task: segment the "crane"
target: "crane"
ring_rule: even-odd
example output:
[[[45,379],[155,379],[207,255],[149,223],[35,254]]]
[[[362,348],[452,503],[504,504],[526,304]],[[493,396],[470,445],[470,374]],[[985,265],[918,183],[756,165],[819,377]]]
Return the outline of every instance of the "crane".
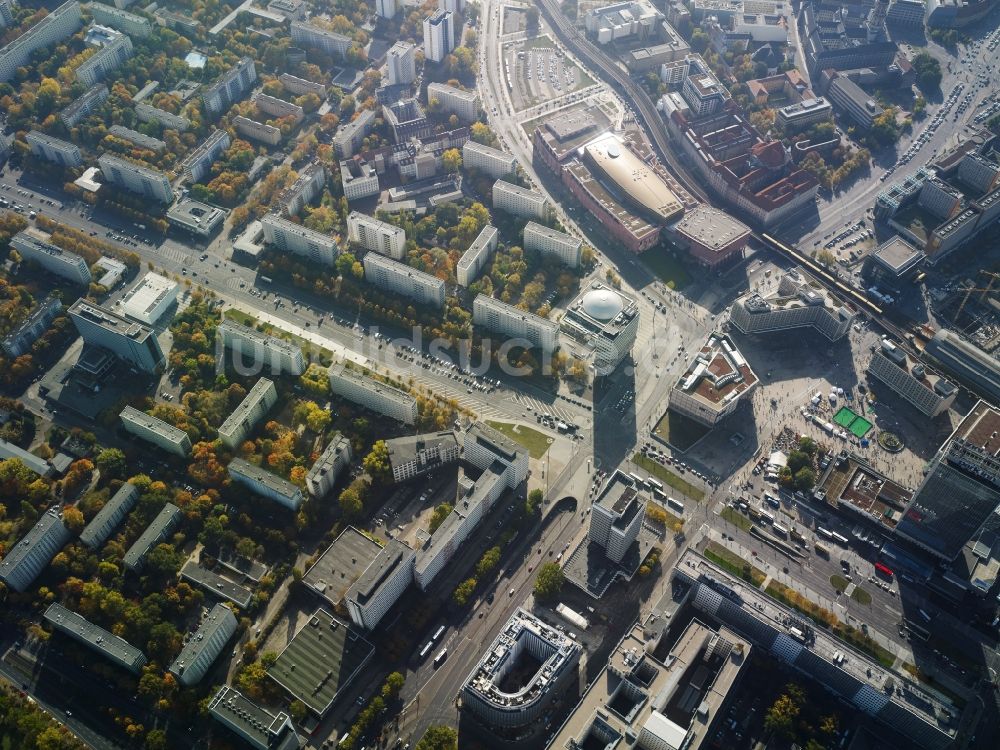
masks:
[[[989,277],[989,282],[985,288],[980,288],[970,287],[964,290],[965,295],[954,316],[953,322],[957,322],[967,303],[969,298],[973,292],[981,292],[980,300],[984,299],[986,295],[993,290],[993,285],[996,280],[1000,278],[1000,273],[996,273],[984,270],[980,270],[979,275],[984,275]]]

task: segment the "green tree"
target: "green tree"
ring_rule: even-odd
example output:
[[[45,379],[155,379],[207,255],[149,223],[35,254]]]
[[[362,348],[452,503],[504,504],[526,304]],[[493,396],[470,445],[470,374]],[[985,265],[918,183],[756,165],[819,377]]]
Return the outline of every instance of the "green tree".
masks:
[[[339,506],[344,514],[350,517],[356,516],[360,514],[363,508],[363,500],[359,492],[353,486],[349,486],[342,491],[338,499]]]
[[[391,468],[389,452],[387,444],[384,440],[378,440],[373,444],[372,448],[362,462],[364,470],[377,482],[383,482],[391,476]]]
[[[443,152],[442,157],[442,167],[446,173],[456,173],[461,169],[462,163],[462,154],[456,147]]]
[[[421,740],[417,744],[415,750],[458,750],[458,734],[456,730],[450,726],[440,725],[436,725],[428,728]]]
[[[933,91],[939,88],[943,76],[939,60],[928,52],[924,50],[915,55],[912,62],[916,75],[916,81],[923,92]]]
[[[544,496],[542,489],[535,488],[528,494],[525,507],[526,514],[530,516],[534,515],[540,510]]]
[[[457,586],[452,595],[455,603],[461,606],[466,605],[477,587],[478,583],[477,578],[468,578]]]
[[[294,721],[300,723],[308,716],[307,708],[303,702],[299,700],[293,700],[289,705],[289,714]]]
[[[818,451],[818,447],[814,439],[808,436],[801,436],[798,442],[798,449],[809,456],[814,457]]]
[[[95,463],[100,472],[102,479],[123,478],[127,468],[125,455],[119,448],[109,448],[101,451],[95,458]]]
[[[539,568],[534,586],[534,592],[536,597],[541,601],[552,601],[558,596],[565,582],[565,576],[561,567],[556,562],[549,562],[544,564]]]
[[[481,577],[494,569],[499,562],[501,554],[501,550],[499,546],[494,546],[485,552],[476,565],[476,574]]]
[[[169,747],[167,735],[165,731],[161,729],[154,729],[147,733],[144,744],[145,750],[165,750]]]
[[[436,531],[452,511],[453,510],[453,506],[447,503],[441,503],[436,507],[432,513],[429,524],[429,531],[432,535]]]
[[[405,678],[403,674],[395,670],[387,676],[381,691],[383,699],[393,699],[398,696],[405,682]]]
[[[816,478],[815,471],[809,467],[804,467],[794,474],[795,488],[798,490],[807,491],[811,490],[815,485]]]

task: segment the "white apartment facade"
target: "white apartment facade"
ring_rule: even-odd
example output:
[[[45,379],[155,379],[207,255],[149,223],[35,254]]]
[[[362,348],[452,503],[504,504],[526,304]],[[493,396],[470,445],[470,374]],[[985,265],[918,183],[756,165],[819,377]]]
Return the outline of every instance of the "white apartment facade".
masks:
[[[91,271],[82,257],[76,254],[62,249],[57,246],[42,240],[24,231],[20,231],[10,241],[10,245],[18,251],[22,258],[36,263],[50,273],[82,285],[89,284],[92,279]]]
[[[72,128],[81,121],[110,97],[110,91],[104,83],[94,83],[87,91],[72,102],[59,113],[59,118],[67,128]]]
[[[500,150],[489,147],[468,139],[463,146],[463,167],[468,168],[474,168],[496,179],[511,175],[516,171],[517,161],[515,157]]]
[[[471,123],[477,120],[479,109],[479,97],[475,91],[468,91],[445,84],[435,82],[429,84],[427,88],[428,103],[437,100],[443,113],[456,115],[460,120]]]
[[[349,466],[353,456],[353,451],[349,440],[342,435],[338,434],[330,442],[310,469],[306,477],[306,486],[311,496],[318,499],[326,496],[330,492],[341,473]]]
[[[365,280],[380,288],[406,296],[420,303],[440,309],[445,304],[446,286],[444,281],[433,276],[373,252],[368,252],[364,258]]]
[[[356,162],[350,159],[342,161],[340,165],[341,181],[345,197],[349,202],[380,194],[379,178],[376,170],[372,164],[365,162]]]
[[[7,82],[14,76],[18,68],[28,64],[34,51],[59,43],[79,30],[82,25],[81,5],[76,0],[70,0],[55,9],[27,31],[0,49],[0,82]]]
[[[131,162],[108,153],[104,153],[98,160],[98,164],[105,179],[118,187],[148,198],[154,199],[162,203],[171,203],[174,198],[173,191],[169,180],[166,175],[158,170]]]
[[[222,603],[217,603],[200,623],[197,629],[186,641],[181,651],[168,669],[182,686],[187,687],[195,685],[202,679],[235,632],[238,626],[238,622],[233,611]]]
[[[44,513],[28,533],[10,549],[0,564],[0,580],[16,592],[23,592],[27,589],[61,549],[70,541],[72,534],[64,525],[61,516],[54,507]]]
[[[424,20],[423,29],[424,50],[425,60],[437,63],[442,62],[445,58],[455,47],[455,18],[453,13],[439,9]]]
[[[474,299],[473,314],[473,323],[508,337],[525,339],[548,354],[558,346],[559,324],[525,311],[488,296],[480,294]]]
[[[95,21],[100,24],[112,27],[133,37],[144,38],[152,34],[152,22],[145,18],[118,8],[98,2],[91,2],[88,8]]]
[[[352,38],[341,34],[323,29],[304,22],[292,22],[291,27],[291,38],[297,45],[320,50],[329,55],[343,59],[353,43]]]
[[[456,278],[460,285],[467,287],[476,280],[487,265],[498,247],[498,231],[491,225],[486,225],[460,259],[456,267]]]
[[[202,182],[205,177],[209,175],[213,164],[218,160],[231,145],[231,139],[227,131],[218,128],[210,135],[193,151],[184,160],[182,166],[183,172],[188,181],[194,183]]]
[[[273,501],[292,511],[297,511],[304,501],[303,493],[299,487],[277,475],[240,458],[233,458],[228,465],[227,470],[230,478],[255,493]]]
[[[258,80],[254,61],[250,56],[245,56],[239,60],[237,64],[217,79],[202,95],[202,100],[206,111],[210,118],[215,119],[225,112],[230,106],[241,98],[252,86]]]
[[[101,546],[120,525],[135,505],[138,499],[139,493],[135,485],[125,482],[118,490],[106,503],[82,531],[79,538],[82,543],[90,549],[94,550]]]
[[[387,256],[397,260],[402,260],[406,253],[406,237],[403,229],[387,223],[357,211],[352,211],[348,217],[348,236],[350,241],[359,244],[367,250]]]
[[[266,378],[260,378],[244,399],[229,416],[218,430],[219,437],[223,444],[231,450],[235,450],[246,438],[252,428],[277,403],[277,391],[273,381]]]
[[[261,219],[265,242],[281,249],[309,259],[324,266],[332,267],[340,253],[335,238],[295,223],[277,214],[270,213]]]
[[[376,0],[376,14],[380,17],[386,19],[390,19],[394,18],[397,12],[397,5],[396,0]]]
[[[353,120],[340,126],[333,139],[335,152],[339,158],[348,158],[352,156],[362,147],[364,140],[371,131],[374,124],[376,114],[374,110],[369,109],[358,113]]]
[[[543,221],[548,217],[549,209],[547,199],[540,193],[520,187],[502,180],[497,180],[494,184],[492,192],[493,202],[493,207],[507,212],[513,215]]]
[[[81,151],[77,145],[67,141],[53,137],[36,130],[30,130],[25,139],[30,146],[32,154],[65,167],[74,167],[83,165],[83,159]]]
[[[560,231],[549,228],[530,220],[526,225],[523,234],[524,249],[538,252],[546,256],[555,258],[565,265],[575,268],[579,267],[582,261],[582,240]]]
[[[397,41],[389,50],[387,54],[387,80],[390,85],[410,84],[416,79],[415,50],[415,45],[407,42]]]
[[[149,415],[130,406],[126,406],[119,416],[126,431],[166,451],[182,457],[186,456],[190,453],[192,446],[191,439],[186,432],[155,417]]]
[[[225,347],[242,357],[250,357],[254,365],[265,363],[274,375],[288,374],[300,376],[305,370],[305,361],[300,347],[283,339],[266,334],[231,320],[225,320],[217,329]]]
[[[603,548],[607,557],[613,562],[620,563],[631,546],[637,538],[644,518],[645,505],[638,493],[634,480],[617,470],[610,477],[592,507],[591,521],[588,534],[589,539]]]
[[[191,124],[189,120],[183,116],[177,115],[141,102],[139,102],[134,107],[137,118],[143,122],[156,122],[166,128],[174,129],[183,132],[189,129]]]
[[[82,63],[76,70],[76,78],[85,85],[92,86],[104,79],[108,74],[116,69],[131,57],[133,49],[130,37],[126,34],[108,29],[106,30],[114,35],[110,40],[103,44],[98,51]]]
[[[414,397],[403,391],[372,379],[357,371],[347,367],[341,362],[331,366],[328,372],[331,391],[336,394],[367,409],[384,415],[408,425],[415,424],[417,417],[417,403]]]
[[[373,630],[413,580],[415,553],[408,545],[397,539],[390,539],[357,580],[350,587],[345,595],[344,600],[352,621],[358,626],[369,630]]]
[[[280,129],[270,125],[241,116],[236,116],[232,121],[237,133],[247,137],[273,146],[281,142],[282,135]]]

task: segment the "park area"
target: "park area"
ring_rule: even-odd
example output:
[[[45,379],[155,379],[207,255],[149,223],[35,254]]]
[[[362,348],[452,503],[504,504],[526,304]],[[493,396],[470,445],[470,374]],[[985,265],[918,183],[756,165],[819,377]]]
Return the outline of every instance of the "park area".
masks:
[[[840,409],[833,418],[835,423],[851,432],[856,437],[861,439],[872,429],[873,425],[870,421],[859,415],[851,409],[845,406]]]

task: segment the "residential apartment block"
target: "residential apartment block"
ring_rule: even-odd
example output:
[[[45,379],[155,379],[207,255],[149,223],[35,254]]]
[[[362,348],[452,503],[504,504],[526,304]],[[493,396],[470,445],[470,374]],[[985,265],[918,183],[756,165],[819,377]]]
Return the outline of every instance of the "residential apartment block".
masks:
[[[86,36],[86,43],[90,46],[99,46],[98,51],[85,60],[76,70],[76,79],[85,85],[92,86],[105,79],[107,75],[116,69],[131,57],[133,49],[131,40],[128,35],[107,27],[92,25]]]
[[[460,89],[446,84],[434,82],[427,86],[428,104],[436,100],[441,112],[449,115],[454,114],[461,120],[470,123],[475,122],[478,116],[479,108],[479,98],[477,92]]]
[[[136,541],[126,552],[122,559],[123,566],[132,573],[138,573],[143,568],[146,558],[155,547],[166,540],[180,521],[183,514],[179,508],[171,503],[166,503],[159,513],[147,527]]]
[[[402,41],[397,41],[389,50],[386,55],[387,73],[387,78],[389,85],[411,84],[416,78],[415,53],[415,45]]]
[[[61,300],[53,296],[49,296],[31,310],[26,318],[6,335],[0,343],[0,348],[6,356],[13,359],[31,350],[32,346],[51,325],[54,319],[61,313],[63,308]]]
[[[547,353],[553,352],[558,345],[559,324],[551,321],[488,296],[481,294],[475,298],[473,308],[473,323],[508,338],[523,339]]]
[[[397,260],[402,260],[406,253],[406,237],[403,229],[353,210],[348,217],[348,236],[350,241],[359,244],[367,250],[379,253]]]
[[[529,221],[524,228],[523,235],[524,249],[538,252],[544,256],[553,257],[565,265],[575,268],[579,267],[582,260],[582,240],[560,231],[548,228],[533,221]]]
[[[123,522],[127,516],[137,503],[139,492],[135,485],[125,482],[115,493],[87,525],[80,534],[79,540],[91,550],[95,550],[102,545]]]
[[[261,92],[257,94],[254,100],[258,110],[275,118],[291,117],[297,123],[301,122],[305,116],[303,108],[293,103]]]
[[[88,285],[92,279],[92,274],[85,260],[80,256],[41,239],[34,234],[34,230],[22,230],[12,237],[9,245],[17,250],[23,259],[37,264],[50,273],[81,285]]]
[[[249,744],[255,750],[292,750],[299,747],[301,742],[288,715],[282,712],[274,714],[251,701],[234,688],[223,685],[208,704],[208,712],[212,717]]]
[[[305,371],[305,362],[300,346],[275,336],[269,335],[226,318],[217,330],[226,348],[231,350],[245,362],[248,358],[255,367],[265,363],[274,375],[288,374],[300,376]]]
[[[417,406],[416,399],[408,393],[370,378],[340,362],[331,366],[328,372],[331,392],[365,408],[384,415],[408,425],[415,424],[417,416]]]
[[[881,382],[909,402],[918,410],[926,416],[935,417],[948,409],[954,401],[958,392],[957,386],[940,376],[924,364],[913,360],[900,348],[887,339],[883,339],[879,350],[874,353],[868,367],[867,373]]]
[[[322,191],[328,176],[325,166],[319,162],[313,162],[298,171],[298,176],[295,182],[284,191],[277,201],[277,205],[281,205],[285,214],[289,216],[297,216],[305,206],[313,201]]]
[[[232,121],[235,128],[238,133],[251,139],[266,143],[270,145],[276,145],[281,142],[282,135],[279,128],[269,125],[241,116],[236,116]]]
[[[23,592],[29,587],[56,555],[72,538],[72,534],[64,525],[61,516],[54,507],[44,513],[25,536],[10,548],[0,564],[0,580],[16,592]]]
[[[163,203],[172,203],[174,199],[173,191],[167,175],[157,169],[132,162],[106,152],[98,160],[101,171],[105,179],[117,187]]]
[[[133,37],[144,38],[152,34],[152,22],[143,17],[112,6],[97,2],[91,2],[88,8],[95,21],[100,24],[114,28]]]
[[[155,372],[163,366],[165,358],[154,333],[150,327],[128,319],[101,306],[89,302],[82,298],[71,305],[67,312],[85,343],[106,349],[119,358],[129,363],[136,368],[145,372]]]
[[[491,225],[486,225],[461,257],[456,267],[456,277],[459,284],[467,287],[477,279],[496,251],[498,244],[498,231]]]
[[[635,481],[629,476],[616,469],[605,483],[593,505],[588,535],[589,540],[600,546],[612,562],[620,563],[638,537],[644,516],[646,500],[639,496]]]
[[[77,145],[48,135],[36,130],[30,130],[25,139],[30,146],[32,154],[65,167],[81,166],[83,162],[82,153]]]
[[[438,278],[373,252],[368,252],[364,258],[365,280],[381,288],[410,298],[422,304],[439,308],[444,307],[446,290],[444,281]]]
[[[72,128],[107,100],[110,94],[108,87],[103,83],[95,83],[83,94],[72,102],[59,113],[60,119],[67,128]]]
[[[461,455],[461,447],[453,431],[445,431],[436,433],[407,436],[386,440],[389,456],[389,460],[394,482],[403,482],[434,470],[442,466],[458,461]]]
[[[358,626],[370,630],[374,629],[383,617],[413,580],[413,572],[415,553],[408,545],[397,539],[390,539],[382,550],[348,590],[345,596],[345,603],[352,622]]]
[[[511,175],[516,171],[517,161],[515,157],[503,151],[469,140],[463,146],[463,167],[476,169],[492,177],[497,179]]]
[[[191,452],[192,444],[189,435],[184,431],[164,421],[127,405],[120,415],[123,427],[126,431],[153,444],[166,451],[182,457],[186,456]]]
[[[76,0],[69,0],[56,8],[22,34],[0,49],[0,82],[7,82],[14,76],[18,68],[28,64],[33,53],[37,50],[54,45],[66,39],[79,30],[82,25],[81,5]]]
[[[234,451],[247,437],[253,428],[277,402],[277,391],[273,381],[266,378],[260,378],[242,401],[219,428],[217,433],[224,446]]]
[[[494,209],[504,210],[512,215],[544,221],[548,217],[549,209],[547,199],[540,193],[498,179],[494,184],[492,191],[493,205]]]
[[[261,220],[265,241],[278,248],[309,259],[314,262],[331,268],[341,252],[335,238],[291,221],[277,214],[272,213],[264,216]]]
[[[353,451],[349,440],[342,435],[338,434],[328,444],[323,452],[311,467],[306,477],[306,486],[311,496],[320,499],[328,495],[341,473],[349,466],[353,456]]]
[[[141,102],[134,107],[138,119],[143,122],[158,122],[162,127],[176,130],[180,132],[184,132],[190,128],[191,124],[187,118],[166,111]]]
[[[166,150],[167,144],[163,140],[149,136],[137,131],[118,125],[112,125],[108,130],[108,134],[116,138],[127,141],[141,148],[157,153],[161,153]]]
[[[456,20],[453,13],[439,9],[425,19],[423,23],[423,36],[425,60],[436,63],[441,63],[445,58],[455,47]]]
[[[278,79],[285,89],[294,94],[301,95],[312,93],[319,97],[321,101],[326,99],[327,95],[327,90],[324,84],[315,82],[292,75],[288,73],[283,73],[278,76]]]
[[[257,75],[254,61],[251,57],[245,56],[239,60],[237,64],[221,76],[202,93],[202,101],[209,119],[214,120],[228,110],[231,105],[242,98],[251,88],[257,80]]]
[[[182,162],[181,168],[188,181],[194,183],[200,183],[209,175],[213,164],[218,160],[231,145],[231,139],[227,131],[221,129],[217,129],[192,151]]]
[[[342,159],[348,158],[354,155],[360,148],[373,127],[376,115],[376,111],[368,109],[357,113],[353,120],[341,124],[333,138],[333,143],[336,155]]]
[[[223,604],[217,603],[202,620],[196,630],[186,638],[183,648],[169,668],[169,672],[174,675],[180,685],[187,687],[193,686],[201,680],[232,637],[238,626],[238,622],[232,610]]]
[[[300,508],[304,500],[303,493],[299,487],[273,473],[240,458],[235,458],[230,461],[227,468],[230,478],[259,495],[272,500],[291,510],[296,511]]]
[[[317,49],[328,55],[341,59],[345,58],[348,51],[354,42],[352,38],[335,32],[320,28],[304,22],[292,22],[291,27],[291,36],[294,43],[302,47]]]
[[[120,637],[90,622],[82,616],[58,603],[52,603],[46,610],[43,616],[44,621],[54,628],[84,645],[123,669],[138,675],[147,661],[142,651]]]

